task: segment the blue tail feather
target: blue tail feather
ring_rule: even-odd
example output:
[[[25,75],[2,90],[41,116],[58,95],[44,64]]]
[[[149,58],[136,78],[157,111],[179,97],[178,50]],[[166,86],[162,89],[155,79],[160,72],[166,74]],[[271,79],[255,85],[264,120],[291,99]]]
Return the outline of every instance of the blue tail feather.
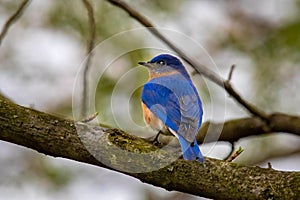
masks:
[[[187,160],[196,160],[202,163],[204,162],[204,158],[197,143],[196,138],[193,143],[194,144],[192,144],[185,140],[182,136],[178,136],[179,141],[181,145],[182,150],[184,159]]]

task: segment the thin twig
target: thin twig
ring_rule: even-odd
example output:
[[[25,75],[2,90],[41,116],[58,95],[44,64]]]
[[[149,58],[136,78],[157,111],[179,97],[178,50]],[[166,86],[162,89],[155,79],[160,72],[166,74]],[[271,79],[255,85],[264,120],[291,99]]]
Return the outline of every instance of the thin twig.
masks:
[[[147,18],[131,7],[128,4],[121,0],[106,0],[109,2],[125,11],[132,17],[138,21],[144,26],[147,27],[150,32],[162,41],[179,55],[184,60],[195,69],[198,73],[203,75],[218,85],[226,90],[232,97],[236,99],[236,101],[246,108],[250,113],[260,118],[265,121],[269,122],[269,116],[264,112],[248,102],[244,99],[235,91],[230,83],[226,80],[225,80],[215,73],[199,63],[192,59],[188,56],[179,48],[164,36],[159,31]]]
[[[94,15],[94,11],[92,6],[88,0],[82,0],[83,3],[88,12],[89,28],[90,35],[87,46],[87,57],[84,70],[83,77],[83,86],[82,105],[81,116],[83,117],[85,116],[87,111],[88,93],[88,81],[87,79],[88,73],[90,66],[91,60],[93,55],[92,51],[94,48],[96,29],[96,25]]]
[[[227,162],[231,162],[235,159],[244,151],[242,147],[240,147],[234,152],[236,153],[234,153],[227,159],[226,160]]]
[[[230,70],[227,81],[230,82],[231,81],[232,75],[236,65],[234,64],[233,64],[230,69]]]
[[[4,38],[9,29],[16,20],[20,18],[22,14],[25,9],[29,4],[30,1],[28,0],[24,0],[20,5],[13,15],[11,15],[9,19],[8,19],[4,25],[0,34],[0,45],[1,45]]]

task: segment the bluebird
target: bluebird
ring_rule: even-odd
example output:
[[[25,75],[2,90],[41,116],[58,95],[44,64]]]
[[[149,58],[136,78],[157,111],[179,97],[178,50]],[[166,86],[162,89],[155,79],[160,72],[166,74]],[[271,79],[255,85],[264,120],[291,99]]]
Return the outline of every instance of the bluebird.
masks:
[[[203,113],[202,104],[197,91],[189,75],[184,66],[178,58],[168,54],[162,54],[155,57],[148,62],[139,62],[138,64],[142,65],[148,68],[149,72],[149,80],[143,87],[141,97],[144,120],[152,129],[163,132],[170,132],[178,138],[183,154],[183,158],[186,160],[196,160],[202,163],[204,162],[204,158],[197,143],[196,138],[202,122],[202,115]]]

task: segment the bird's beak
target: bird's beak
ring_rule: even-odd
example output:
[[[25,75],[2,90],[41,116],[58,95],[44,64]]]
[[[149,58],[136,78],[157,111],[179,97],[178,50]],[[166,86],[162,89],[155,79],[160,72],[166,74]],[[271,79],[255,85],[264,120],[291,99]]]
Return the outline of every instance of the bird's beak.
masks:
[[[138,64],[144,66],[148,68],[152,68],[152,63],[148,62],[138,62]]]

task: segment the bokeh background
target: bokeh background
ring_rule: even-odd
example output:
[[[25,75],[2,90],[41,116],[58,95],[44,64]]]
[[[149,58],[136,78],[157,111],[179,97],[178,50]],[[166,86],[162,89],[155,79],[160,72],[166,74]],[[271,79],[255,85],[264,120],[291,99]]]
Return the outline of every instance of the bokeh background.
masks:
[[[190,49],[193,55],[208,67],[218,72],[222,76],[226,78],[232,64],[236,65],[231,82],[245,98],[267,112],[282,112],[294,115],[300,115],[300,0],[265,0],[259,1],[243,0],[239,1],[229,0],[204,0],[194,1],[168,0],[164,1],[128,0],[127,2],[149,18],[159,27],[181,33],[201,44],[210,56],[205,56],[202,49]],[[9,31],[0,48],[0,92],[18,104],[30,107],[66,118],[73,119],[72,97],[78,73],[86,56],[87,43],[89,35],[87,11],[80,0],[62,1],[32,1],[22,16]],[[53,158],[19,146],[0,141],[0,199],[50,199],[126,199],[130,200],[171,199],[202,199],[193,196],[176,192],[170,192],[146,184],[127,176],[85,164],[59,158]],[[144,126],[139,101],[140,87],[147,79],[147,70],[137,68],[137,61],[146,61],[161,51],[156,49],[138,49],[127,52],[115,59],[113,63],[104,65],[103,60],[116,51],[137,46],[155,46],[156,39],[150,35],[138,34],[133,37],[130,33],[127,38],[120,40],[110,40],[109,45],[105,47],[105,56],[96,47],[92,63],[93,70],[104,70],[100,77],[93,77],[95,101],[95,109],[100,113],[98,118],[100,123],[115,127],[122,125],[122,129],[133,132],[152,132]],[[269,161],[276,170],[300,170],[300,138],[290,134],[277,133],[266,136],[259,136],[241,139],[236,145],[244,147],[245,151],[235,162],[266,167]],[[204,121],[211,120],[219,122],[230,119],[245,117],[249,114],[238,105],[220,88],[198,75],[193,75],[193,79],[199,91],[205,110]],[[98,45],[116,35],[142,26],[124,12],[105,1],[91,1],[94,8],[97,28],[95,41]],[[206,156],[224,158],[230,151],[230,145],[224,142],[219,144],[203,144],[202,148]],[[0,25],[3,26],[8,17],[16,10],[21,1],[1,0],[0,5]],[[111,111],[113,98],[120,103],[120,112]],[[128,114],[136,126],[127,126]],[[184,50],[190,47],[183,40],[179,44]],[[127,90],[129,86],[136,89],[128,93],[114,92]],[[124,104],[129,108],[122,111]],[[192,73],[193,69],[187,68]]]

